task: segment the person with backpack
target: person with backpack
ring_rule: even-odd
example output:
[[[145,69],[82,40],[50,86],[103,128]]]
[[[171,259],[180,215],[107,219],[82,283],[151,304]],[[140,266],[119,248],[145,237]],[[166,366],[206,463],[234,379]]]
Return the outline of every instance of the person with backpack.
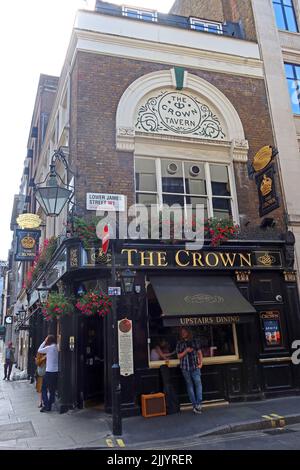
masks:
[[[5,351],[5,357],[4,372],[4,376],[3,380],[7,380],[10,381],[10,377],[12,369],[12,367],[15,362],[14,351],[12,342],[9,342],[7,347]]]

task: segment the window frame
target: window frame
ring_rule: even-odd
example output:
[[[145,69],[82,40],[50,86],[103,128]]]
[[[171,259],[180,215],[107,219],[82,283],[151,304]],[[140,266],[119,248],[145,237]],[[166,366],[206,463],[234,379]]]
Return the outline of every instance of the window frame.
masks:
[[[156,10],[140,8],[132,7],[124,5],[122,7],[122,15],[128,18],[132,19],[136,19],[144,21],[151,23],[152,22],[156,22],[158,21],[157,12]],[[143,13],[151,14],[152,18],[150,22],[150,20],[146,20],[142,17]],[[136,18],[128,15],[128,11],[134,12],[138,13],[137,14]]]
[[[197,31],[202,31],[197,29],[197,25],[201,25],[200,24],[204,26],[204,31],[201,32],[207,32],[212,34],[223,35],[224,33],[223,28],[223,24],[220,22],[215,22],[194,17],[190,17],[189,20],[191,29]],[[216,32],[209,31],[209,26],[216,26]]]
[[[231,212],[231,216],[234,222],[238,224],[239,222],[236,188],[235,184],[233,164],[232,163],[216,161],[204,161],[195,159],[175,158],[165,157],[147,156],[135,154],[134,159],[134,170],[135,190],[135,194],[143,194],[156,195],[158,207],[162,210],[163,204],[163,195],[173,195],[180,196],[185,198],[189,196],[194,197],[205,198],[207,201],[207,214],[208,218],[216,217],[214,214],[213,203],[214,199],[224,199],[230,201]],[[170,160],[181,163],[183,168],[185,163],[203,164],[205,169],[206,195],[181,193],[169,193],[162,190],[162,169],[161,164],[162,160]],[[136,177],[136,158],[141,159],[151,159],[155,161],[156,177],[156,191],[151,191],[137,190]],[[217,165],[226,166],[228,173],[228,177],[230,188],[230,196],[214,196],[212,190],[210,166],[212,165]],[[185,179],[183,176],[184,185],[185,187]]]
[[[284,0],[272,0],[273,9],[277,28],[281,31],[285,31],[293,33],[299,33],[299,27],[298,22],[295,5],[293,1],[294,0],[291,0],[291,5],[286,5],[284,4]],[[280,6],[282,11],[283,21],[284,21],[285,29],[280,28],[277,22],[276,10],[275,10],[274,6],[275,4]],[[286,12],[286,8],[287,9],[291,10],[293,14],[296,27],[296,31],[289,29],[288,20]]]

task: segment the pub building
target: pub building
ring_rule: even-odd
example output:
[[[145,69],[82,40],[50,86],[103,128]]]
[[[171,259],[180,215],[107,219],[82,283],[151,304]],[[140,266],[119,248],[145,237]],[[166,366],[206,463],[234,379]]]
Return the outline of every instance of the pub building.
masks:
[[[58,246],[44,270],[28,289],[29,353],[28,371],[34,373],[33,357],[47,331],[56,334],[60,352],[59,399],[61,412],[76,407],[100,405],[109,413],[112,405],[112,371],[113,315],[87,317],[76,311],[55,321],[46,322],[41,313],[38,293],[43,286],[79,300],[83,294],[92,290],[116,294],[113,298],[117,310],[121,383],[122,416],[141,413],[141,395],[162,392],[161,365],[169,366],[172,383],[182,405],[189,401],[175,351],[180,326],[187,326],[200,341],[204,358],[202,373],[204,401],[242,401],[300,393],[300,371],[291,361],[293,341],[300,338],[300,320],[297,275],[294,265],[294,236],[285,227],[284,200],[278,175],[275,147],[258,45],[239,21],[219,25],[220,31],[193,28],[190,19],[181,16],[121,7],[97,0],[95,11],[79,11],[41,150],[34,168],[34,182],[44,181],[51,149],[62,147],[67,150],[67,164],[73,170],[70,176],[58,165],[62,179],[75,188],[71,204],[66,205],[58,218],[45,217],[40,203],[29,190],[32,200],[27,212],[37,212],[47,225],[41,236],[41,241],[54,235],[59,237]],[[111,202],[119,215],[134,203],[155,204],[204,205],[206,217],[212,220],[230,219],[241,227],[238,236],[215,246],[208,237],[201,250],[192,250],[184,241],[111,239],[107,254],[101,251],[101,241],[87,248],[73,232],[66,233],[66,220],[75,215],[87,220],[96,214],[94,200]],[[158,353],[158,345],[167,357],[162,361]]]

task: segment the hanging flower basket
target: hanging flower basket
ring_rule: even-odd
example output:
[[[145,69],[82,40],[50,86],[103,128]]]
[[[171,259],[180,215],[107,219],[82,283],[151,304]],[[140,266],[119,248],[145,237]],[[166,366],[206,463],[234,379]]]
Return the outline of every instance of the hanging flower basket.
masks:
[[[97,316],[103,317],[111,312],[112,305],[112,301],[111,297],[99,291],[89,291],[80,298],[76,303],[76,307],[83,315],[88,316],[99,315]]]
[[[50,293],[47,302],[42,309],[42,313],[46,321],[50,321],[56,319],[64,317],[73,313],[74,311],[74,306],[70,299],[63,294],[57,293]]]
[[[239,226],[235,224],[231,219],[224,219],[212,218],[207,220],[205,227],[205,231],[211,239],[211,245],[215,247],[219,246],[222,242],[226,242],[230,239],[235,239],[238,235],[240,230]]]

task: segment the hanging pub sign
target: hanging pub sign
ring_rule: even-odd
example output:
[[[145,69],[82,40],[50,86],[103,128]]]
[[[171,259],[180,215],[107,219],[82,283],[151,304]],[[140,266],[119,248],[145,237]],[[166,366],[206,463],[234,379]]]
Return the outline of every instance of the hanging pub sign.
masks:
[[[17,242],[15,258],[16,261],[33,261],[37,255],[39,239],[41,234],[41,230],[26,230],[16,229],[16,238]]]
[[[18,224],[21,229],[38,229],[42,223],[42,221],[38,215],[37,214],[29,213],[23,213],[25,214],[20,214],[16,220]]]
[[[255,178],[258,189],[259,199],[259,211],[260,217],[262,217],[276,209],[280,206],[278,197],[276,191],[275,178],[275,174],[274,167],[272,166],[265,171],[255,176]]]
[[[255,174],[256,175],[267,169],[273,162],[275,157],[278,155],[278,151],[275,147],[269,146],[264,146],[256,153],[253,159],[253,163],[249,162],[248,169],[249,167],[249,175],[250,179],[253,179]]]

